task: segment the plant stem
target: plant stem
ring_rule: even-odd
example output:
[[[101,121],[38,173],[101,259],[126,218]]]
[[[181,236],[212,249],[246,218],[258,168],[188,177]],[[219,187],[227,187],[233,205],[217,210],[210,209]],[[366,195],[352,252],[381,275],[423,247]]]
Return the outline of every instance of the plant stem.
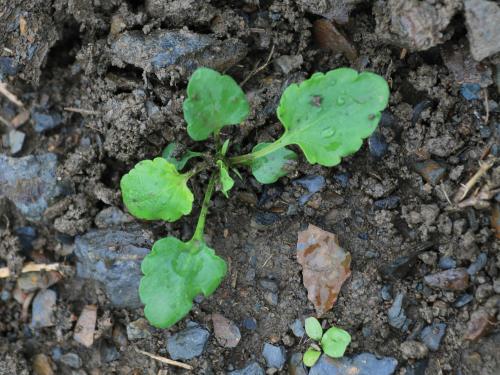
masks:
[[[195,165],[195,167],[191,170],[185,173],[186,177],[187,180],[194,176],[195,175],[208,168],[209,166],[209,162],[205,161]]]
[[[192,240],[203,241],[203,235],[205,224],[205,222],[210,202],[211,197],[213,193],[215,186],[216,176],[216,172],[213,172],[210,178],[207,189],[204,196],[200,213],[194,234]]]
[[[262,157],[279,149],[287,145],[284,139],[284,135],[277,140],[264,148],[254,152],[243,155],[238,156],[229,158],[229,162],[231,165],[246,164],[250,162],[255,159]]]

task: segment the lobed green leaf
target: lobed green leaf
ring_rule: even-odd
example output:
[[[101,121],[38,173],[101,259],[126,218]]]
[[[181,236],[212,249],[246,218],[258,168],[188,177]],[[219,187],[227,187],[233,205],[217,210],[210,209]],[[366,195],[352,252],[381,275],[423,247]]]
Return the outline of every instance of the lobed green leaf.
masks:
[[[351,341],[351,337],[349,333],[342,329],[335,327],[331,327],[326,331],[321,340],[321,345],[324,351],[329,357],[336,358],[341,358],[344,354],[348,345]]]
[[[298,158],[296,153],[284,147],[263,156],[252,160],[251,165],[252,173],[259,182],[265,184],[270,184],[276,182],[279,178],[284,176],[289,173],[291,168]],[[253,148],[252,152],[258,151],[270,145],[270,143],[259,143]]]
[[[192,307],[192,300],[201,293],[208,297],[215,291],[226,274],[227,266],[224,260],[215,255],[215,251],[201,241],[193,240],[185,243],[174,237],[168,237],[160,240],[155,243],[151,252],[144,258],[141,268],[144,275],[140,282],[139,293],[141,301],[145,304],[144,312],[147,319],[154,326],[160,328],[168,328],[184,317]]]
[[[171,222],[179,219],[182,215],[186,215],[190,213],[192,209],[193,195],[187,186],[187,182],[189,175],[179,173],[174,165],[163,158],[159,157],[152,160],[144,160],[136,164],[134,168],[122,177],[120,184],[123,200],[130,213],[141,219],[154,220],[160,219]]]

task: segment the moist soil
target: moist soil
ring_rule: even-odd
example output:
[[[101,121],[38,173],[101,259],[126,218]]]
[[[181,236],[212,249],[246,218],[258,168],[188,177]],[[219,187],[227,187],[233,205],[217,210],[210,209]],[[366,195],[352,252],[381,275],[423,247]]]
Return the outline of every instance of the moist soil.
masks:
[[[57,178],[64,186],[62,195],[50,203],[41,220],[29,220],[6,198],[1,199],[0,266],[9,266],[13,277],[0,281],[0,374],[51,374],[37,367],[42,353],[55,374],[172,374],[186,372],[141,355],[135,348],[167,357],[166,339],[194,320],[212,333],[202,356],[187,361],[197,374],[224,374],[257,360],[266,369],[262,349],[265,342],[283,346],[289,355],[306,351],[309,342],[292,334],[292,322],[316,314],[302,283],[301,268],[296,259],[297,234],[311,224],[336,234],[342,247],[352,255],[352,272],[332,310],[323,316],[324,326],[337,325],[353,335],[346,356],[366,352],[398,359],[397,374],[500,374],[500,333],[495,325],[475,341],[463,339],[474,311],[487,308],[493,323],[499,310],[498,207],[493,193],[480,204],[459,207],[452,201],[459,188],[479,170],[479,161],[497,156],[500,132],[497,108],[498,89],[491,79],[492,60],[482,61],[490,77],[475,100],[467,100],[460,92],[462,83],[447,65],[446,50],[455,49],[469,55],[462,13],[458,10],[436,45],[421,52],[394,42],[394,35],[377,28],[372,2],[348,2],[349,16],[337,18],[339,30],[350,40],[350,53],[329,49],[313,37],[313,24],[322,15],[305,1],[216,1],[200,4],[190,1],[30,1],[4,2],[0,11],[0,26],[8,31],[4,43],[4,80],[24,104],[23,109],[0,97],[0,115],[10,121],[25,109],[31,118],[17,129],[27,136],[15,158],[52,152],[58,156]],[[97,227],[96,215],[111,205],[127,212],[120,199],[119,179],[138,161],[160,155],[166,144],[176,141],[195,151],[211,149],[211,142],[195,143],[187,135],[181,108],[189,75],[197,64],[217,67],[241,82],[251,104],[251,115],[242,125],[223,129],[222,138],[231,138],[230,155],[248,152],[256,143],[277,138],[283,132],[275,113],[282,91],[291,83],[342,66],[375,72],[387,78],[391,88],[390,102],[376,134],[359,152],[331,168],[308,164],[302,155],[290,176],[263,187],[244,169],[227,199],[217,192],[206,223],[207,242],[229,263],[228,275],[213,296],[198,300],[186,318],[168,330],[150,328],[151,336],[128,341],[124,333],[129,323],[143,317],[143,308],[120,308],[112,304],[101,283],[77,277],[73,240]],[[171,30],[209,37],[214,50],[179,60],[159,70],[138,64],[125,38],[117,52],[113,43],[124,35],[149,35],[157,30]],[[31,327],[32,309],[13,298],[21,266],[28,262],[64,264],[64,277],[49,288],[57,293],[53,326],[42,328]],[[468,267],[485,253],[487,263],[471,277],[464,291],[435,290],[424,283],[424,276],[440,271],[439,260],[450,256],[458,267]],[[156,239],[170,234],[186,241],[192,233],[208,175],[202,174],[192,181],[195,203],[194,214],[172,223],[135,221],[124,224],[139,227]],[[446,323],[446,333],[437,350],[426,353],[423,359],[405,357],[400,345],[409,340],[418,340],[421,329],[432,323]],[[73,339],[76,320],[85,305],[97,305],[98,326],[93,344],[88,349]],[[216,312],[237,324],[243,337],[235,348],[224,348],[214,337],[211,317]],[[389,324],[388,313],[396,295],[401,294],[408,325],[400,329]],[[471,192],[500,185],[500,168],[495,165],[478,180]],[[296,180],[309,176],[323,176],[325,184],[304,203],[300,198],[309,192]],[[59,117],[57,126],[37,132],[36,111]],[[75,370],[58,360],[59,353],[76,353],[82,360],[81,369]],[[24,246],[18,234],[21,226],[37,229],[30,246]],[[387,267],[404,255],[411,264],[404,272],[387,271]],[[444,170],[437,178],[428,171],[431,160]],[[457,308],[456,300],[466,294],[471,302]],[[271,292],[262,281],[273,281],[279,289]],[[256,320],[256,330],[242,323],[250,317]],[[417,361],[427,372],[409,372]],[[297,373],[287,364],[278,373]],[[1,153],[11,156],[9,144],[2,145]],[[111,347],[118,353],[110,359],[104,352]]]

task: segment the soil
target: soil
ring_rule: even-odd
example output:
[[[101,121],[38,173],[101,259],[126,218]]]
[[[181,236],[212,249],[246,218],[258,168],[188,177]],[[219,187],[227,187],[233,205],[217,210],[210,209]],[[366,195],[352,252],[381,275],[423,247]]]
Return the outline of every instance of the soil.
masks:
[[[17,128],[27,136],[16,158],[53,152],[58,158],[57,178],[63,191],[51,200],[41,219],[26,218],[0,190],[0,266],[9,266],[13,277],[0,281],[0,374],[44,373],[39,362],[46,360],[56,374],[149,374],[185,372],[137,353],[136,348],[167,357],[166,339],[195,320],[212,333],[203,355],[187,361],[197,374],[225,374],[254,360],[266,367],[261,353],[265,342],[285,346],[288,355],[308,349],[307,339],[295,337],[290,327],[294,321],[316,314],[304,287],[296,253],[297,233],[312,224],[338,235],[340,245],[352,254],[351,272],[333,309],[323,316],[326,326],[339,325],[353,336],[346,356],[366,352],[398,359],[397,374],[408,374],[415,360],[400,350],[405,341],[418,340],[421,329],[432,323],[446,323],[446,333],[437,350],[425,354],[423,374],[500,374],[498,324],[475,341],[466,340],[468,322],[476,311],[487,308],[494,323],[500,311],[498,194],[466,207],[451,202],[457,192],[478,170],[480,160],[497,157],[500,150],[499,89],[494,83],[499,55],[484,59],[479,67],[470,57],[461,1],[448,1],[438,13],[433,34],[426,44],[416,36],[403,38],[391,24],[388,13],[400,14],[397,2],[350,1],[337,19],[328,6],[314,6],[308,1],[212,1],[205,3],[187,0],[40,1],[13,0],[0,6],[0,28],[9,31],[0,38],[0,77],[25,105],[21,108],[0,96],[0,116],[10,122],[25,109],[32,117]],[[226,128],[221,136],[232,139],[231,155],[247,152],[257,143],[275,138],[283,131],[274,113],[282,91],[292,82],[298,82],[316,72],[347,66],[379,73],[389,81],[392,95],[377,134],[359,152],[332,169],[308,164],[302,156],[293,173],[270,186],[259,185],[246,170],[243,181],[238,180],[228,199],[217,193],[207,219],[207,241],[229,264],[229,273],[215,294],[197,303],[185,319],[168,330],[150,329],[151,335],[139,340],[122,339],[128,324],[144,316],[141,308],[115,308],[100,283],[77,277],[74,239],[101,225],[97,215],[111,205],[127,212],[120,199],[119,180],[138,161],[159,155],[166,144],[176,141],[195,151],[210,149],[210,142],[196,144],[187,135],[181,109],[188,77],[197,65],[217,67],[241,82],[251,104],[251,114],[244,124]],[[13,298],[22,265],[28,262],[65,264],[64,277],[48,287],[57,293],[53,325],[38,329],[30,325],[32,311]],[[148,56],[126,49],[140,47],[150,34],[163,38],[157,30],[182,31],[175,38],[197,38],[208,46],[159,67],[146,64]],[[451,256],[457,268],[470,266],[485,253],[487,264],[471,276],[465,291],[434,289],[424,283],[424,276],[441,271],[438,261]],[[339,43],[353,43],[357,58],[319,47],[313,37],[313,23],[323,15],[334,20],[345,37]],[[124,220],[157,238],[168,235],[188,240],[196,221],[196,213],[171,224]],[[93,345],[87,348],[72,339],[76,321],[85,305],[97,304],[98,328]],[[211,313],[219,313],[239,326],[242,338],[235,348],[224,348],[213,336]],[[399,292],[404,294],[403,307],[409,322],[407,330],[389,326],[388,311]],[[303,205],[298,199],[308,192],[294,180],[306,176],[323,176],[326,184]],[[494,164],[473,187],[493,190],[500,185],[500,165]],[[59,125],[40,132],[35,127],[38,112],[60,117]],[[83,362],[78,371],[59,361],[56,352],[77,353]],[[403,255],[413,261],[405,272],[382,271]],[[460,90],[472,82],[481,85],[479,99],[467,100]],[[207,176],[202,174],[192,182],[198,210]],[[446,172],[436,179],[418,165],[432,161]],[[18,228],[33,227],[37,231],[29,246],[24,246]],[[272,280],[278,285],[277,300],[262,285],[261,280]],[[257,321],[257,330],[245,329],[242,322],[251,317]],[[469,293],[472,301],[458,308],[455,300]],[[115,347],[118,357],[106,362],[108,347]],[[0,153],[11,156],[9,143],[2,145]],[[289,364],[277,373],[291,372]],[[452,61],[450,53],[464,55]],[[67,107],[85,110],[71,113]],[[381,291],[391,291],[388,299]]]

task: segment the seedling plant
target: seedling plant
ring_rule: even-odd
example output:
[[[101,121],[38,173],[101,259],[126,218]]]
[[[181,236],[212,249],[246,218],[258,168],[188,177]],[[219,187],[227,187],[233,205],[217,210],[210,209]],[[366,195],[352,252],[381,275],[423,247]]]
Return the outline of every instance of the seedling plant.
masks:
[[[348,345],[351,341],[351,337],[349,333],[344,330],[334,326],[330,327],[327,331],[323,333],[323,329],[319,321],[315,317],[310,317],[305,320],[305,328],[307,336],[320,344],[311,344],[311,347],[304,353],[303,362],[307,367],[311,367],[316,363],[320,356],[322,350],[328,356],[332,358],[341,358],[344,354]]]
[[[166,147],[161,157],[141,161],[120,180],[123,200],[130,213],[139,219],[173,222],[192,211],[194,198],[187,182],[204,171],[210,175],[193,236],[187,243],[171,236],[161,239],[154,243],[152,250],[144,259],[141,266],[143,276],[140,283],[139,294],[144,306],[145,316],[152,325],[161,328],[171,327],[191,310],[193,300],[199,293],[209,297],[217,288],[226,274],[227,265],[204,240],[205,223],[211,198],[217,187],[226,197],[233,186],[235,176],[242,178],[241,167],[249,168],[256,180],[264,184],[271,184],[287,174],[298,156],[289,146],[294,145],[301,149],[309,163],[331,167],[340,163],[342,157],[353,154],[360,149],[363,140],[373,133],[388,102],[389,89],[385,80],[377,74],[366,72],[360,73],[348,68],[340,68],[325,73],[316,73],[300,84],[292,84],[284,91],[277,109],[277,116],[284,128],[283,134],[273,142],[265,142],[255,145],[250,153],[239,155],[228,155],[230,139],[222,140],[221,129],[225,126],[241,124],[249,116],[249,105],[244,93],[232,78],[207,68],[198,68],[190,78],[183,107],[188,134],[194,141],[204,141],[212,137],[215,144],[215,153],[188,151],[179,158],[176,154],[179,145],[171,144]],[[184,171],[190,159],[199,159],[192,169]]]

